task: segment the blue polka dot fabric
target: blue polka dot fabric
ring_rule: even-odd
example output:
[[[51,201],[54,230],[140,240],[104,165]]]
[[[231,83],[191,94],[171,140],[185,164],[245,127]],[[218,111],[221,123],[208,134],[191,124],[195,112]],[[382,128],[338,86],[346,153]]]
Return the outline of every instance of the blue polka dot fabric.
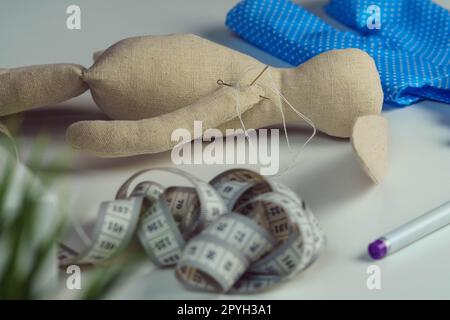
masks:
[[[424,99],[428,99],[450,104],[450,12],[429,0],[332,0],[325,8],[326,12],[335,19],[354,30],[354,32],[337,30],[313,14],[289,0],[244,0],[237,5],[228,13],[226,24],[230,29],[251,43],[294,65],[298,65],[320,53],[334,49],[359,48],[370,54],[375,61],[380,75],[386,102],[399,106],[406,106]]]

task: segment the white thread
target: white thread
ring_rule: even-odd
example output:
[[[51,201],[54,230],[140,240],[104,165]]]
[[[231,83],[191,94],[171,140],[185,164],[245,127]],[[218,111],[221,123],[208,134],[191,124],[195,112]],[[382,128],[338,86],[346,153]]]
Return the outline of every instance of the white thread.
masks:
[[[243,71],[239,74],[238,79],[238,80],[234,86],[232,85],[233,88],[236,89],[236,104],[237,114],[239,118],[241,125],[242,129],[244,130],[244,134],[247,138],[248,140],[249,136],[242,117],[241,109],[240,94],[240,90],[241,88],[240,83],[244,77],[245,73],[246,74],[253,69],[255,69],[255,66],[249,66]]]
[[[300,148],[297,153],[289,163],[288,167],[287,167],[274,176],[280,176],[291,169],[294,165],[302,151],[306,146],[315,136],[317,132],[317,129],[313,121],[296,109],[284,96],[275,86],[275,82],[271,72],[271,68],[269,65],[266,71],[269,72],[269,76],[271,81],[271,87],[263,86],[269,89],[279,96],[291,109],[295,113],[303,120],[312,127],[313,131],[309,138],[308,138]],[[245,135],[248,138],[247,130],[243,121],[241,110],[240,91],[240,80],[233,86],[236,90],[236,111]],[[282,101],[276,101],[278,102],[271,101],[277,106],[280,111],[282,117],[283,125],[285,136],[289,151],[292,152],[287,130],[287,125],[285,115],[283,110]],[[245,74],[251,70],[256,68],[255,66],[251,66],[243,71],[240,75]],[[239,79],[243,79],[240,76]]]
[[[291,109],[295,113],[309,125],[312,127],[313,131],[309,138],[308,138],[300,148],[297,153],[291,161],[289,161],[289,166],[285,169],[277,174],[276,176],[279,176],[288,171],[293,167],[298,158],[302,151],[306,146],[315,136],[317,132],[317,129],[313,121],[306,116],[300,112],[294,107],[292,105],[284,96],[274,85],[275,82],[272,75],[270,66],[267,71],[269,71],[269,76],[271,80],[272,84],[272,91],[279,95],[282,99]],[[283,113],[282,111],[283,119],[283,124],[286,129],[286,124]],[[287,131],[285,131],[286,137],[287,140]],[[288,146],[291,151],[290,146],[288,142]],[[282,110],[282,106],[280,103],[280,107]]]
[[[247,130],[243,121],[241,109],[240,94],[240,84],[241,83],[237,82],[235,90],[236,94],[236,111],[238,115],[239,121],[240,119],[241,126],[244,132],[245,137],[249,138],[248,137],[248,135]]]
[[[239,80],[237,81],[235,85],[231,85],[236,91],[236,111],[242,128],[244,132],[245,137],[246,137],[248,142],[255,148],[256,146],[253,145],[253,140],[250,140],[250,138],[243,120],[242,115],[241,109],[240,92],[241,87],[239,82],[243,79],[243,75],[247,74],[249,71],[255,68],[255,66],[249,66],[243,71],[239,74],[238,78]]]

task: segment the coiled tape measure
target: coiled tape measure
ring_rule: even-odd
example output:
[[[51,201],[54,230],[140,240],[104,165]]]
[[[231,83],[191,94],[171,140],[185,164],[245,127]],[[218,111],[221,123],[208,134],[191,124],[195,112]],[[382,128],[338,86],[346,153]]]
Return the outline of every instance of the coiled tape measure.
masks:
[[[310,209],[293,191],[281,184],[271,181],[252,171],[244,169],[235,169],[224,172],[207,183],[181,170],[174,168],[157,168],[140,171],[133,175],[120,187],[115,200],[103,202],[100,206],[98,217],[92,235],[92,244],[79,253],[65,245],[61,245],[58,257],[61,266],[73,264],[95,264],[105,261],[126,248],[135,233],[152,262],[161,267],[174,266],[177,278],[188,288],[205,291],[250,293],[261,291],[304,270],[318,257],[325,241],[324,235]],[[165,188],[157,182],[145,181],[139,183],[129,192],[131,184],[144,174],[155,170],[169,172],[189,180],[194,187],[173,187]]]

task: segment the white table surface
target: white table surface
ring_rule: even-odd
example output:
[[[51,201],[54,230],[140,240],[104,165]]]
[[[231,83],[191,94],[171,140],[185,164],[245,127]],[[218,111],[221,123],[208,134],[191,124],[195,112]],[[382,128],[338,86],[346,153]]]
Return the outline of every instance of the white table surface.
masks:
[[[328,245],[321,257],[312,267],[292,280],[261,294],[236,296],[216,295],[190,292],[182,288],[175,278],[173,270],[155,270],[148,262],[113,297],[132,298],[222,299],[226,298],[277,299],[354,298],[358,299],[407,298],[450,298],[450,227],[442,230],[404,250],[376,264],[381,268],[381,290],[370,290],[366,288],[367,267],[372,264],[365,253],[367,244],[382,234],[399,225],[450,199],[450,106],[432,102],[422,102],[410,107],[384,111],[390,123],[390,166],[388,176],[380,186],[373,186],[360,169],[348,141],[335,139],[320,135],[305,150],[301,159],[289,173],[278,179],[292,188],[306,200],[315,213],[328,238]],[[0,68],[46,63],[72,62],[90,66],[92,52],[103,49],[124,37],[149,34],[194,33],[247,53],[267,63],[280,66],[285,64],[231,34],[224,25],[225,14],[238,1],[234,0],[138,0],[130,1],[108,0],[44,0],[40,1],[2,0],[0,11]],[[160,154],[117,159],[101,159],[74,152],[73,165],[62,172],[59,183],[70,186],[73,213],[79,220],[93,217],[100,201],[111,199],[120,183],[136,170],[148,167],[171,165],[170,152]],[[35,135],[44,130],[52,137],[48,154],[49,158],[65,149],[64,132],[70,123],[81,120],[106,118],[93,103],[88,92],[79,97],[58,105],[25,113],[24,126],[19,136],[24,154],[31,148]],[[82,30],[70,31],[65,28],[66,9],[69,4],[78,4],[82,11]],[[182,166],[200,178],[208,179],[231,166]],[[307,137],[307,132],[291,130],[290,135],[294,148],[299,147]],[[302,1],[312,11],[321,15],[321,6],[325,1]],[[282,139],[282,165],[286,165],[289,159],[286,145]],[[440,4],[450,8],[450,0],[439,0]],[[166,185],[173,182],[169,176],[164,176]],[[60,297],[67,297],[72,293],[63,292]]]

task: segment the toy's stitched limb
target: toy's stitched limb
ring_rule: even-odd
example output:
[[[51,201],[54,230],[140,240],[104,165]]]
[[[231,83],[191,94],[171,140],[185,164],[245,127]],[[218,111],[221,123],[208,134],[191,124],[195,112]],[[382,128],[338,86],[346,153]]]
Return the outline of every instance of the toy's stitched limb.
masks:
[[[20,112],[40,106],[56,104],[79,95],[88,89],[87,84],[83,81],[82,77],[84,70],[82,66],[71,64],[49,64],[51,65],[30,66],[26,67],[2,70],[0,73],[0,116],[3,116]]]
[[[72,125],[67,132],[67,139],[74,148],[83,150],[94,155],[105,157],[115,157],[162,152],[172,148],[180,141],[171,141],[171,134],[176,129],[183,128],[188,130],[192,139],[201,137],[194,137],[194,120],[203,121],[203,130],[216,127],[236,117],[235,105],[236,101],[236,89],[231,87],[223,86],[207,96],[190,105],[177,110],[154,118],[132,121],[83,121]],[[256,86],[240,90],[241,111],[246,112],[261,100],[262,89]]]
[[[379,115],[368,115],[357,118],[353,127],[351,140],[353,148],[364,170],[371,179],[376,183],[380,183],[386,174],[388,165],[388,120]]]

